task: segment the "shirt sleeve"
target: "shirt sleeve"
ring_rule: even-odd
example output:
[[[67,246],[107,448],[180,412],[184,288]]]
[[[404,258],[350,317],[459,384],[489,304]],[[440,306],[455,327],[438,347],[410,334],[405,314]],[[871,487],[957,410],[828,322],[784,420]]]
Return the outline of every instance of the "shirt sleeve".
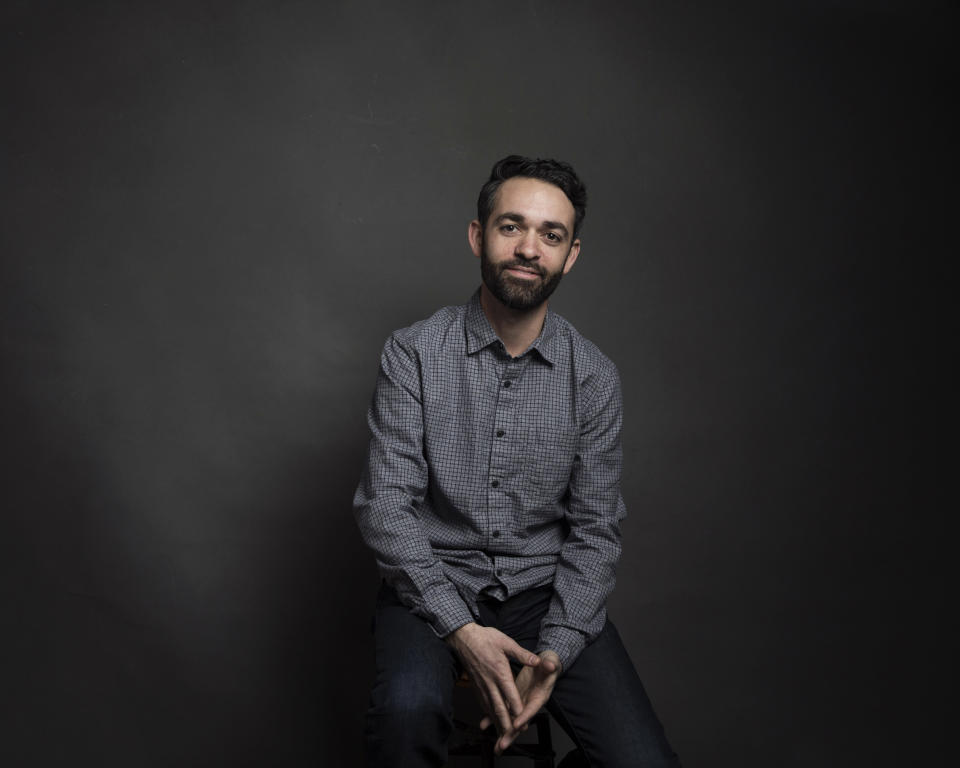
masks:
[[[559,656],[564,670],[568,670],[585,646],[600,634],[606,620],[606,602],[615,585],[615,569],[621,553],[620,523],[626,512],[620,489],[622,462],[621,432],[622,420],[622,399],[619,375],[612,363],[597,375],[594,392],[587,396],[578,445],[569,485],[569,503],[567,517],[569,533],[562,547],[555,575],[553,600],[541,624],[537,651],[554,650]]]
[[[385,345],[372,404],[367,415],[371,435],[366,466],[354,497],[354,512],[364,541],[373,550],[381,576],[395,589],[400,599],[415,614],[426,620],[438,636],[444,637],[474,619],[455,586],[446,576],[419,521],[417,511],[428,488],[429,472],[423,449],[423,420],[419,364],[415,357],[394,334]]]

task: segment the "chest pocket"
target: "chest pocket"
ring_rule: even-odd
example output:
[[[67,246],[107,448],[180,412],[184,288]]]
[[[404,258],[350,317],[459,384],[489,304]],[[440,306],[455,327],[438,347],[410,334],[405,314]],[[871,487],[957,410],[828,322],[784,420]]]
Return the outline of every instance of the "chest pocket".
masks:
[[[566,493],[575,458],[577,443],[576,433],[548,428],[530,431],[527,444],[527,474],[534,492],[548,503],[555,502]]]

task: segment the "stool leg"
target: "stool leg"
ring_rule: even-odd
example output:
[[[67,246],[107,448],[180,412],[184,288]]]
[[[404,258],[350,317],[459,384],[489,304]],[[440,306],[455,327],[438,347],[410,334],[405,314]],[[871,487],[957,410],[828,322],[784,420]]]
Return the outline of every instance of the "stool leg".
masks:
[[[494,752],[495,740],[485,736],[481,736],[480,753],[482,768],[494,768],[495,764],[495,757]]]
[[[549,720],[549,717],[544,710],[537,718],[536,726],[538,743],[539,747],[543,752],[535,761],[534,768],[554,768],[555,764]]]

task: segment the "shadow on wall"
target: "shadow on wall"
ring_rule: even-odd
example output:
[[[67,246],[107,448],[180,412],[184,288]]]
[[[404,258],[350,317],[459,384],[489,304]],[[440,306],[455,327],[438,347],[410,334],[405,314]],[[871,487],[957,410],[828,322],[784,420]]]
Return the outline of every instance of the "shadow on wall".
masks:
[[[7,505],[4,544],[18,543],[4,558],[5,645],[14,661],[6,678],[5,739],[0,754],[2,764],[74,764],[166,766],[176,764],[255,765],[318,764],[340,751],[347,765],[359,751],[361,723],[372,671],[369,623],[377,581],[374,564],[354,525],[350,505],[367,441],[362,422],[367,394],[323,417],[319,439],[296,441],[315,425],[289,430],[287,423],[298,407],[262,414],[246,440],[221,439],[215,417],[200,423],[166,417],[183,403],[162,402],[179,396],[158,386],[148,410],[138,402],[129,377],[107,392],[93,395],[95,377],[64,362],[71,354],[52,333],[38,341],[48,359],[5,371],[2,381]],[[120,418],[124,412],[140,412],[139,422]],[[207,452],[213,434],[223,450]]]
[[[287,572],[287,584],[276,584],[275,594],[298,593],[307,599],[291,612],[280,639],[285,683],[281,694],[287,706],[296,706],[311,748],[304,750],[325,761],[338,756],[345,766],[359,761],[362,725],[373,674],[373,645],[370,626],[379,579],[372,555],[363,543],[352,516],[351,504],[366,448],[367,435],[364,431],[350,435],[350,441],[327,446],[290,477],[294,487],[307,488],[307,479],[319,466],[324,467],[324,475],[302,507],[313,509],[318,520],[306,536],[301,561],[307,570]],[[269,738],[263,745],[263,754],[271,754]]]

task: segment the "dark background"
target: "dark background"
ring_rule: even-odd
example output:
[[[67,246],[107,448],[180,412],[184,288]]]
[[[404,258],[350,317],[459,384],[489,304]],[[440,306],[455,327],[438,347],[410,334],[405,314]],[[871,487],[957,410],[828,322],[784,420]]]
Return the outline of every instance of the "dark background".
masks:
[[[672,740],[687,766],[818,766],[943,764],[946,717],[936,708],[943,590],[934,507],[934,356],[944,341],[929,288],[941,281],[942,232],[955,206],[936,184],[944,170],[945,104],[956,99],[944,75],[954,20],[930,4],[807,1],[750,4],[517,2],[4,3],[2,15],[2,295],[2,652],[0,761],[5,765],[124,766],[355,765],[372,661],[368,628],[377,575],[353,525],[350,504],[367,443],[364,421],[383,341],[391,330],[470,297],[479,275],[464,238],[479,187],[495,159],[512,151],[572,161],[591,189],[582,257],[552,304],[619,364],[625,391],[625,552],[611,609]]]

